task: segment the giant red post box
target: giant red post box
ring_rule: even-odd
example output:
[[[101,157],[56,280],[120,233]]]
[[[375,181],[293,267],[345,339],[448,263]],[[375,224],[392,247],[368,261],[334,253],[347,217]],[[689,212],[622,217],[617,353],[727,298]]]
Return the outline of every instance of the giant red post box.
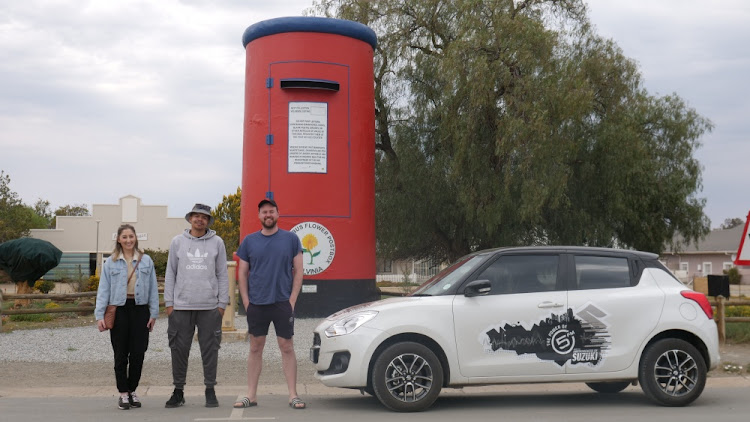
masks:
[[[241,218],[240,238],[261,229],[256,204],[266,196],[277,201],[280,215],[279,227],[297,234],[303,245],[304,283],[295,310],[298,316],[325,316],[349,306],[377,299],[379,294],[375,284],[374,144],[375,140],[373,62],[376,35],[369,27],[352,21],[312,17],[286,17],[259,22],[247,28],[242,39],[246,50],[246,71]]]

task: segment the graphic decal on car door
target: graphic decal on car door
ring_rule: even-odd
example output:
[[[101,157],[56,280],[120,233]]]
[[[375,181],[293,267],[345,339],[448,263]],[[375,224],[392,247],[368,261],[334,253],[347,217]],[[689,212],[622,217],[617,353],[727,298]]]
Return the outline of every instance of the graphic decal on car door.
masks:
[[[552,314],[547,318],[533,324],[530,329],[525,329],[522,323],[514,324],[504,323],[497,326],[490,327],[480,334],[479,340],[487,353],[494,353],[502,350],[514,352],[518,355],[532,354],[542,360],[553,361],[562,367],[568,361],[573,364],[585,363],[595,365],[601,362],[610,343],[610,336],[607,330],[607,325],[601,320],[608,315],[592,304],[587,304],[576,313],[570,308],[563,314]]]

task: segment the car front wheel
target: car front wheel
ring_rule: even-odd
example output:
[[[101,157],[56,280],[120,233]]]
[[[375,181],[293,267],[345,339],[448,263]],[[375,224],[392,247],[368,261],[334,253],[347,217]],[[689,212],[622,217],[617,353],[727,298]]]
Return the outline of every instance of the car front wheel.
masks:
[[[608,394],[613,394],[618,393],[625,389],[631,382],[589,382],[585,384],[596,392]]]
[[[413,342],[401,342],[388,347],[378,356],[373,367],[371,384],[375,395],[383,405],[392,410],[402,412],[412,412],[425,410],[432,405],[439,395],[443,381],[443,370],[438,358],[430,349],[421,344]]]
[[[639,369],[639,379],[643,390],[647,397],[658,404],[666,406],[684,406],[690,403],[700,396],[705,386],[707,369],[704,359],[695,347],[681,339],[662,339],[649,346],[644,352]]]

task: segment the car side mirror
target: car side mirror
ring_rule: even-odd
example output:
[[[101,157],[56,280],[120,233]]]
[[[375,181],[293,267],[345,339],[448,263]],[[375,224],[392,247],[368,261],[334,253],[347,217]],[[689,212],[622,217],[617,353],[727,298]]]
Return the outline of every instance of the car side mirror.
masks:
[[[489,294],[491,290],[491,281],[484,279],[486,280],[476,280],[471,282],[467,284],[464,290],[464,296],[467,297],[483,296]]]

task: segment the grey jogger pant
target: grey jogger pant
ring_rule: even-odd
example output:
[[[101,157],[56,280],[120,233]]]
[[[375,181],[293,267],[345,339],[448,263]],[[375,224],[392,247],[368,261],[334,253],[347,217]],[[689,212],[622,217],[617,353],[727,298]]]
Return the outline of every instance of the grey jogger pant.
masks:
[[[218,354],[220,347],[222,332],[222,317],[217,308],[212,310],[174,310],[168,318],[168,338],[171,351],[173,380],[175,388],[183,389],[185,384],[190,350],[196,326],[198,330],[198,337],[203,365],[205,387],[212,387],[217,384],[216,379],[218,360]]]

